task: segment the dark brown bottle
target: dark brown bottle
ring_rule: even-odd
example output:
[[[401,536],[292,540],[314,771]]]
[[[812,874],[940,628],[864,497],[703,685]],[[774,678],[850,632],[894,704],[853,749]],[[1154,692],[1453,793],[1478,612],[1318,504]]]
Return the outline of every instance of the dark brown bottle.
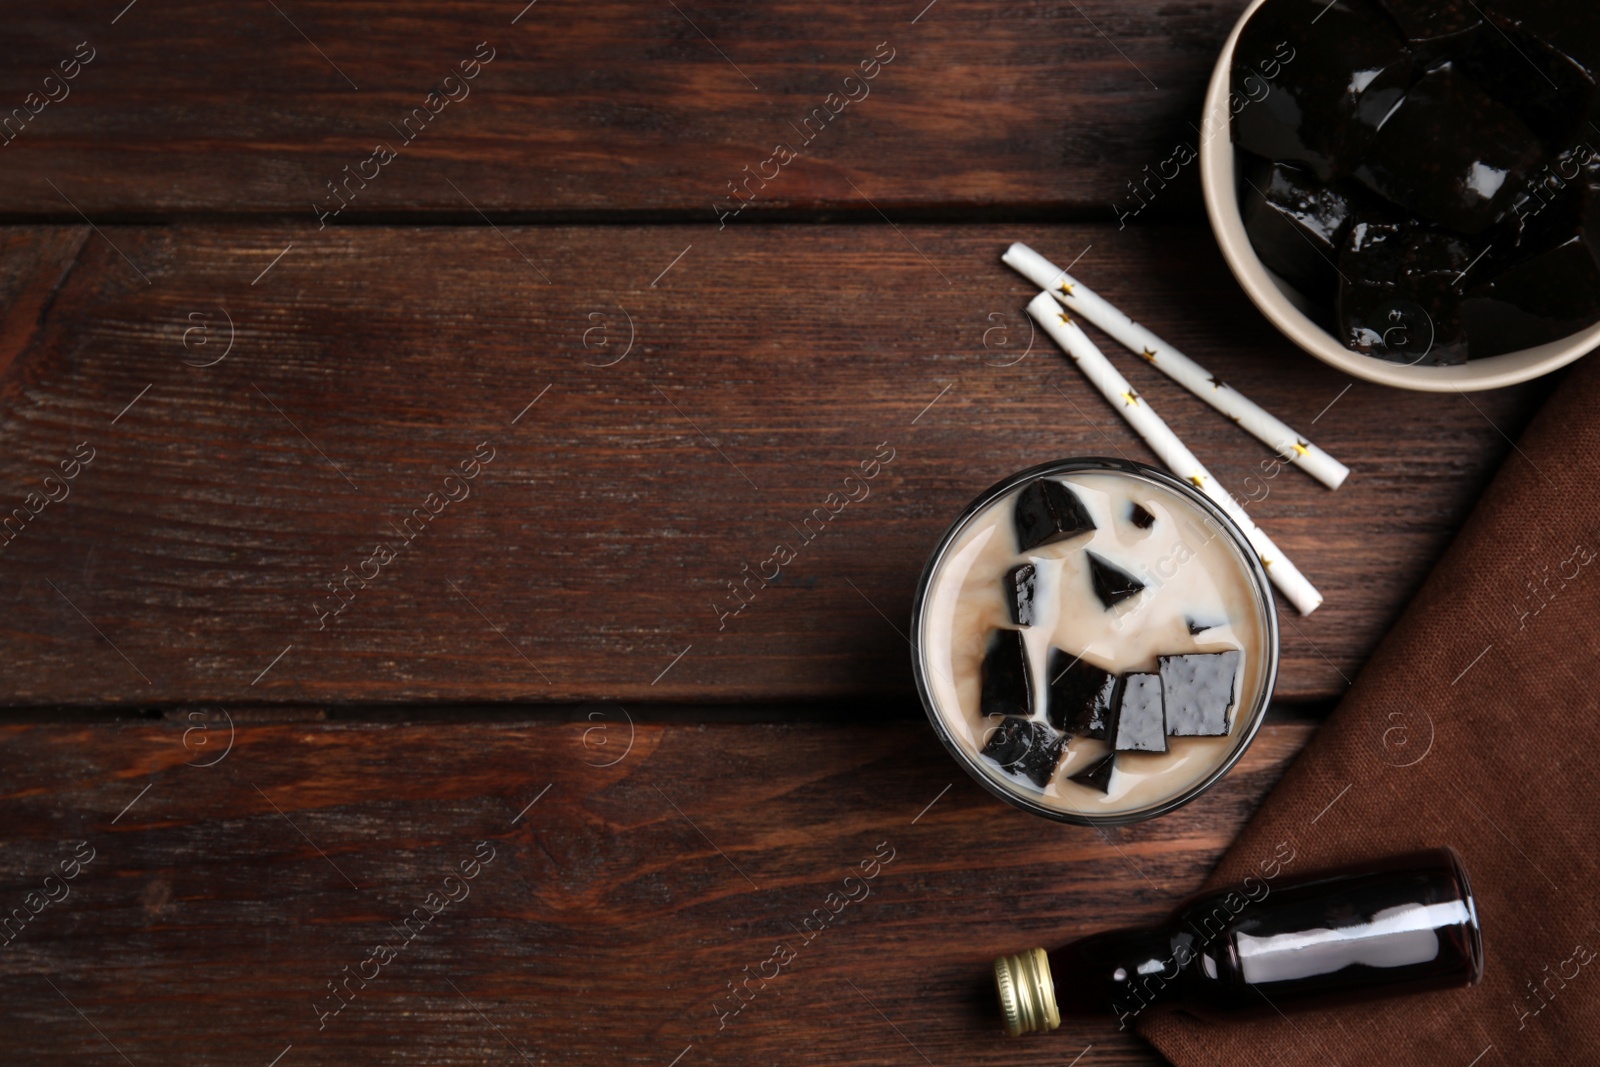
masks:
[[[1453,850],[1442,848],[1289,879],[1248,878],[1243,885],[1193,896],[1157,926],[1099,933],[1047,954],[1041,949],[996,959],[994,971],[1008,1034],[1056,1029],[1062,1014],[1116,1016],[1126,1028],[1144,1011],[1176,1009],[1200,1016],[1273,1011],[1284,1007],[1470,985],[1482,977],[1483,951],[1477,915],[1466,873]]]

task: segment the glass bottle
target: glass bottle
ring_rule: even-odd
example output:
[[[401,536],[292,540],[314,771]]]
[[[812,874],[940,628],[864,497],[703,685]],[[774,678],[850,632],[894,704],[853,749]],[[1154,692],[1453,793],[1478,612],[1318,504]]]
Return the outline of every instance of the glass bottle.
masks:
[[[1116,1016],[1125,1028],[1146,1009],[1179,1010],[1202,1017],[1252,1012],[1271,1012],[1291,1004],[1316,1006],[1341,1000],[1471,985],[1481,978],[1483,966],[1481,932],[1466,872],[1453,849],[1439,848],[1278,881],[1254,876],[1238,886],[1193,895],[1157,926],[1102,932],[1048,953],[1039,948],[995,960],[995,976],[1007,1032],[1012,1035],[1058,1028],[1061,1014]]]

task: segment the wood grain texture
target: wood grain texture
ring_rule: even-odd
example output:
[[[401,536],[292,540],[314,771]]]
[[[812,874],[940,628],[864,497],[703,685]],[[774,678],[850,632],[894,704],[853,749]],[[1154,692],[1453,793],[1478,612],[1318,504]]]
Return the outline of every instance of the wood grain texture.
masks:
[[[0,729],[0,805],[8,830],[0,855],[0,911],[24,908],[64,859],[93,855],[72,880],[47,883],[58,899],[0,936],[0,990],[7,1004],[6,1063],[229,1064],[482,1064],[752,1064],[1062,1064],[1092,1042],[1094,1065],[1152,1064],[1160,1058],[1113,1021],[1088,1020],[1018,1044],[1000,1034],[988,969],[995,955],[1159,917],[1198,884],[1311,729],[1269,724],[1239,768],[1210,793],[1171,816],[1109,834],[1052,824],[995,802],[955,767],[925,726],[634,726],[615,708],[590,723],[510,726],[248,726],[230,737],[225,722]],[[735,1014],[728,985],[760,970],[783,941],[796,955]],[[407,942],[396,928],[434,892],[458,896]],[[494,856],[465,887],[445,881],[483,840]],[[876,855],[892,858],[863,889],[846,877]],[[327,985],[362,970],[341,1010]],[[374,978],[373,948],[401,946]],[[830,917],[803,927],[814,908]]]
[[[0,482],[7,516],[81,445],[94,452],[62,502],[48,504],[0,548],[0,586],[12,606],[0,634],[8,703],[146,705],[222,702],[905,699],[912,691],[905,631],[916,577],[943,527],[985,486],[1031,463],[1077,454],[1154,459],[1042,336],[1028,350],[1027,285],[997,262],[1005,243],[1018,237],[1065,261],[1089,246],[1077,269],[1101,291],[1351,465],[1355,474],[1334,494],[1292,469],[1265,479],[1266,449],[1137,360],[1120,359],[1135,384],[1233,491],[1265,493],[1251,511],[1328,598],[1309,619],[1285,614],[1280,699],[1337,697],[1427,570],[1548,383],[1468,398],[1407,393],[1356,383],[1290,348],[1244,301],[1203,231],[1117,232],[1114,227],[648,227],[273,229],[209,227],[117,228],[89,238],[26,357],[0,385]],[[484,442],[493,454],[461,499],[424,523],[411,517]],[[864,500],[800,529],[863,461],[892,452]],[[781,542],[799,557],[735,617],[731,592]],[[368,564],[380,542],[396,553],[388,565]]]
[[[76,0],[10,12],[0,51],[0,121],[22,109],[0,136],[5,173],[0,213],[58,218],[282,211],[304,217],[337,205],[328,187],[355,172],[379,175],[357,186],[344,220],[401,211],[445,212],[476,221],[476,210],[529,213],[675,210],[711,220],[714,201],[758,171],[781,175],[744,193],[758,209],[855,210],[960,207],[1033,211],[1092,208],[1103,215],[1183,140],[1193,143],[1204,81],[1243,3],[1096,0],[1007,6],[968,0],[892,4],[563,2],[559,0],[377,4],[303,0],[225,8],[199,2],[104,4]],[[463,89],[443,83],[482,43],[495,55]],[[67,83],[44,81],[85,42],[94,57]],[[880,50],[893,58],[865,87],[843,81]],[[1197,204],[1192,173],[1164,198],[1164,208]],[[762,168],[782,142],[801,158]],[[427,94],[443,88],[465,98],[430,107]],[[360,168],[383,143],[396,158]],[[797,132],[817,107],[832,117]]]
[[[4,377],[17,357],[29,349],[48,316],[55,296],[91,231],[86,227],[0,227],[0,378]]]

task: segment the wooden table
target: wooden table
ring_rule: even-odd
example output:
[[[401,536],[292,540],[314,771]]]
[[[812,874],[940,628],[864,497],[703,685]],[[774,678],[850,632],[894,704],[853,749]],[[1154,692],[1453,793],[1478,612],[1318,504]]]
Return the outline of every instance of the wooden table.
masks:
[[[985,974],[994,954],[1156,917],[1199,882],[1400,612],[1549,385],[1468,397],[1405,394],[1353,381],[1290,348],[1243,299],[1205,228],[1192,166],[1162,188],[1146,178],[1195,134],[1201,85],[1241,5],[1102,0],[1006,7],[956,0],[901,5],[666,3],[201,4],[41,4],[10,16],[0,51],[0,488],[10,520],[0,554],[4,696],[1,983],[6,1063],[336,1064],[1066,1063],[1158,1063],[1139,1039],[1093,1020],[1024,1044],[1000,1037]],[[997,262],[1012,239],[1049,253],[1348,463],[1355,474],[1335,496],[1296,472],[1264,476],[1265,449],[1142,365],[1129,374],[1230,487],[1262,486],[1252,511],[1328,597],[1309,619],[1286,613],[1279,704],[1240,770],[1181,813],[1113,834],[1043,824],[989,800],[939,749],[915,704],[904,635],[913,583],[940,530],[975,492],[1023,465],[1070,454],[1152,457],[1022,316],[1030,288]],[[728,591],[865,458],[887,451],[883,472],[776,583],[730,617]],[[871,895],[831,913],[845,877],[872,867]],[[766,985],[745,985],[782,942],[793,956]]]

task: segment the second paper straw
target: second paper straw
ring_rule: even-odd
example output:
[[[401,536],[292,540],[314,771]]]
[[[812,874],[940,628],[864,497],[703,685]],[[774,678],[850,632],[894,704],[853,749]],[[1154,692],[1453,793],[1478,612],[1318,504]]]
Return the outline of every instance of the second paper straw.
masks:
[[[1084,333],[1059,306],[1048,292],[1042,292],[1026,307],[1030,315],[1055,340],[1111,404],[1115,406],[1173,474],[1195,486],[1225,512],[1243,532],[1267,571],[1268,577],[1301,614],[1308,615],[1321,605],[1323,598],[1311,583],[1221,486]]]

